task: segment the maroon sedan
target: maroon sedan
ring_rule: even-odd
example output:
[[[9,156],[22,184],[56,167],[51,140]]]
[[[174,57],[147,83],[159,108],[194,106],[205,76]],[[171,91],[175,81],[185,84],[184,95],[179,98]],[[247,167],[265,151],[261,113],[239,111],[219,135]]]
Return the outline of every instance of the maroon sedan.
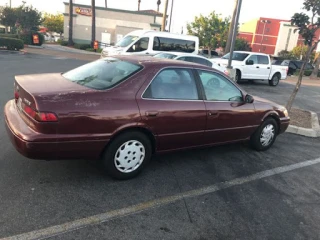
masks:
[[[7,130],[13,145],[24,156],[34,159],[101,159],[107,173],[117,179],[128,179],[138,174],[150,159],[153,153],[236,142],[249,140],[256,150],[263,151],[271,147],[278,135],[286,130],[289,124],[288,112],[285,108],[263,99],[250,96],[220,72],[208,67],[185,62],[144,57],[119,56],[115,58],[111,57],[92,62],[65,73],[45,74],[17,76],[14,85],[14,99],[7,103],[4,110]]]

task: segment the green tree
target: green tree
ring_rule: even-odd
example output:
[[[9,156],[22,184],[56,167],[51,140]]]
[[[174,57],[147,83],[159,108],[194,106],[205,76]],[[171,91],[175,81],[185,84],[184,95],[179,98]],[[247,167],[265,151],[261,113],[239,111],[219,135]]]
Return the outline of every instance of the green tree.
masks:
[[[320,27],[320,0],[305,0],[303,4],[303,9],[309,12],[310,16],[305,13],[295,13],[291,20],[291,24],[298,27],[299,34],[303,37],[305,45],[309,47],[303,64],[300,71],[297,83],[292,93],[286,106],[289,112],[290,111],[294,100],[300,88],[302,80],[304,74],[304,70],[307,63],[310,59],[311,54],[316,48],[320,40],[316,38],[316,32]]]
[[[293,55],[292,51],[283,50],[278,53],[278,57],[283,59],[290,60],[297,60],[297,58]]]
[[[7,27],[14,28],[17,20],[17,12],[15,8],[6,7],[2,7],[0,10],[0,23],[5,26]]]
[[[234,50],[237,51],[252,51],[252,49],[249,43],[245,39],[237,38],[235,42],[235,45]]]
[[[64,29],[64,25],[63,27],[64,22],[64,18],[62,14],[51,14],[45,13],[43,19],[43,26],[47,28],[49,32],[54,32],[62,34]]]
[[[228,33],[230,22],[230,18],[222,18],[220,14],[217,14],[213,11],[209,16],[205,16],[201,15],[195,18],[193,22],[187,25],[188,34],[191,34],[199,37],[200,45],[207,48],[210,58],[211,50],[220,47],[225,47],[227,41]]]
[[[23,31],[39,30],[38,29],[38,27],[41,25],[42,21],[42,16],[41,12],[40,12],[32,6],[27,6],[23,4],[17,8],[16,7],[17,18],[17,22],[20,26]]]

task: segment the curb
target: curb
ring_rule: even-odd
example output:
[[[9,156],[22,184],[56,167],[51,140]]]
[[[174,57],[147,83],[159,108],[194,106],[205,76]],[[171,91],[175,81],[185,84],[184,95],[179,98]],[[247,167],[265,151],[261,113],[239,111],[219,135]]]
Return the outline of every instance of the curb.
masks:
[[[315,112],[309,111],[311,114],[311,123],[312,127],[311,129],[307,128],[298,127],[290,124],[286,132],[295,134],[303,136],[315,138],[320,137],[320,131],[319,120],[317,115]]]
[[[31,48],[42,49],[45,47],[41,46],[30,45],[26,45],[25,44],[26,48]]]

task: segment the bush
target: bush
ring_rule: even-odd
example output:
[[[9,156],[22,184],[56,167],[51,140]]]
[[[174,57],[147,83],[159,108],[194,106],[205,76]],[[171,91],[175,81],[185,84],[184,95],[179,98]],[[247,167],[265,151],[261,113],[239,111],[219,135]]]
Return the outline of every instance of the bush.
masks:
[[[0,34],[0,38],[13,38],[17,39],[20,37],[16,34]]]
[[[7,50],[19,50],[24,48],[24,44],[22,40],[14,38],[2,38],[1,36],[0,41],[0,47],[6,47]]]
[[[305,70],[304,73],[305,76],[311,76],[312,72],[312,70]]]
[[[23,44],[30,45],[35,45],[40,46],[44,43],[45,39],[43,34],[33,31],[29,31],[31,32],[26,32],[20,35],[20,39],[25,43]],[[33,44],[33,34],[37,34],[39,38],[39,44]]]
[[[74,43],[74,48],[81,49],[81,50],[85,50],[92,47],[91,46],[90,44],[80,44],[76,43],[75,45]]]
[[[95,49],[93,48],[87,48],[86,51],[95,52]],[[99,48],[98,48],[96,52],[99,53],[101,53],[103,49]]]
[[[68,41],[61,41],[60,44],[62,46],[68,46]]]

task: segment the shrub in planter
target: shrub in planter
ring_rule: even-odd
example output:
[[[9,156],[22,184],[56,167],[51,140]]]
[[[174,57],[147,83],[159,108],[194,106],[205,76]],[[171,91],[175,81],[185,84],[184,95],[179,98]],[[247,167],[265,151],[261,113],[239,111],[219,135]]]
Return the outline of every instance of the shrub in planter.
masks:
[[[33,31],[28,31],[30,32],[25,32],[20,35],[20,39],[25,43],[23,44],[30,45],[35,45],[40,46],[44,43],[45,39],[44,36],[40,33]],[[37,34],[39,38],[39,44],[33,44],[33,34]]]
[[[14,38],[18,39],[20,37],[16,34],[0,34],[0,38]]]
[[[64,46],[68,46],[68,41],[61,41],[60,45]]]
[[[93,48],[90,48],[86,49],[86,51],[95,52],[95,49]],[[97,53],[101,53],[102,51],[102,49],[100,48],[96,50]]]
[[[305,70],[304,73],[305,76],[311,76],[312,72],[312,70]]]
[[[81,49],[81,50],[85,50],[92,47],[91,46],[90,44],[80,44],[76,43],[75,45],[74,43],[74,48]]]
[[[19,50],[24,48],[24,44],[22,40],[13,38],[1,38],[0,36],[0,47],[6,47],[7,50]]]

